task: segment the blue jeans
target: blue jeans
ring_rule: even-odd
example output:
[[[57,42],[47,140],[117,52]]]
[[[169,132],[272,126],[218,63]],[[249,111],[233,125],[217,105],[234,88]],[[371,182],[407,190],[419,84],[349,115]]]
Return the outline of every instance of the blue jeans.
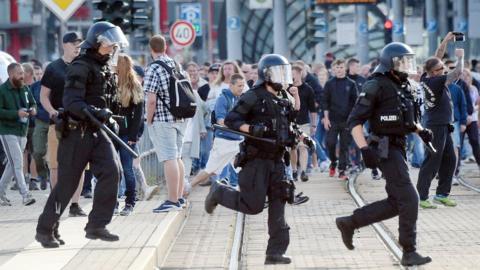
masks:
[[[413,133],[412,133],[408,135],[407,139],[408,145],[408,149],[412,151],[410,160],[411,164],[413,167],[420,168],[422,164],[424,159],[425,151],[423,144],[419,136]]]
[[[228,178],[229,181],[232,186],[237,186],[238,184],[238,176],[231,163],[228,163],[224,168],[221,173],[219,177],[219,179],[226,178],[224,177]]]
[[[316,132],[314,138],[315,136],[315,141],[317,145],[316,149],[317,157],[321,163],[322,162],[328,160],[327,154],[326,153],[326,149],[324,141],[325,140],[326,132],[321,122],[321,118],[319,114]]]
[[[206,165],[209,158],[211,147],[212,149],[213,141],[213,137],[214,133],[212,128],[207,128],[207,135],[205,138],[201,138],[200,145],[200,157],[199,159],[195,159],[194,163],[192,165],[194,171],[198,171],[204,169]]]
[[[134,206],[136,201],[135,194],[136,184],[135,175],[133,169],[133,157],[129,153],[129,152],[122,147],[120,147],[119,151],[121,163],[122,165],[126,188],[125,193],[126,198],[124,203]],[[128,136],[122,136],[121,138],[126,144],[128,141]],[[133,150],[137,152],[136,144],[130,145]]]

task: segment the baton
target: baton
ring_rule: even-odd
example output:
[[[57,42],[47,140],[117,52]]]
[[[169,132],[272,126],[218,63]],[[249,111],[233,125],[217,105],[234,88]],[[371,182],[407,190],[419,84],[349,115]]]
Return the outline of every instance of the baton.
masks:
[[[224,126],[218,125],[219,124],[215,124],[212,126],[216,129],[217,129],[228,132],[247,137],[248,138],[265,142],[273,144],[276,144],[276,140],[265,138],[256,137],[246,133],[239,131],[230,129]]]
[[[129,145],[128,145],[123,141],[112,131],[104,124],[99,121],[88,109],[89,108],[84,108],[83,111],[94,124],[98,127],[106,132],[111,138],[112,139],[122,147],[127,150],[127,152],[135,158],[138,158],[139,156],[136,152],[131,149]]]

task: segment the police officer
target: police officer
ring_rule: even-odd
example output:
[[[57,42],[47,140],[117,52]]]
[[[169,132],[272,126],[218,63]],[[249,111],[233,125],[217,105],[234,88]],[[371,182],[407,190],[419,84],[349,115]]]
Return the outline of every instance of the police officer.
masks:
[[[55,248],[64,243],[60,238],[58,231],[59,219],[78,185],[80,177],[87,164],[90,163],[90,168],[98,180],[95,191],[95,196],[92,210],[89,215],[89,219],[85,229],[87,238],[108,241],[118,241],[119,237],[109,232],[105,227],[111,220],[116,202],[117,189],[120,176],[120,164],[113,145],[106,133],[90,122],[85,112],[87,110],[102,122],[108,122],[111,115],[112,92],[116,90],[114,79],[109,68],[109,62],[114,62],[116,53],[122,47],[128,46],[127,40],[119,27],[107,22],[98,22],[90,27],[86,39],[81,46],[83,50],[67,69],[63,103],[65,111],[63,122],[62,138],[59,143],[58,154],[58,183],[52,191],[38,222],[35,239],[46,248]]]
[[[410,179],[405,153],[406,135],[411,132],[417,132],[424,142],[429,143],[432,139],[431,130],[423,129],[419,123],[418,103],[416,104],[416,93],[410,85],[407,78],[408,74],[416,73],[415,60],[414,54],[410,47],[402,43],[393,42],[385,46],[381,52],[380,63],[375,70],[373,76],[364,84],[363,89],[348,119],[348,124],[356,143],[361,150],[365,165],[370,168],[378,167],[382,172],[386,180],[387,198],[356,209],[351,216],[340,217],[336,219],[337,228],[341,231],[342,239],[348,249],[354,249],[352,240],[355,229],[399,215],[399,242],[403,249],[401,264],[405,266],[420,265],[431,262],[431,258],[422,256],[416,252],[416,224],[418,213],[418,195]],[[369,145],[363,134],[363,124],[368,120],[370,125]]]
[[[269,239],[266,254],[265,264],[290,264],[292,260],[284,255],[289,244],[289,227],[285,220],[285,204],[287,200],[292,200],[293,186],[292,182],[287,181],[285,175],[285,164],[283,159],[286,147],[295,145],[295,134],[291,133],[290,125],[293,120],[292,112],[293,108],[285,92],[286,86],[292,83],[291,66],[283,56],[275,54],[270,54],[262,57],[258,65],[258,72],[259,78],[253,88],[240,97],[238,102],[227,116],[225,122],[227,127],[258,137],[273,139],[275,143],[246,138],[236,159],[242,168],[239,174],[239,181],[240,191],[216,182],[213,183],[205,201],[205,209],[207,213],[212,213],[217,204],[248,214],[257,214],[263,211],[266,195],[268,196],[268,219]]]

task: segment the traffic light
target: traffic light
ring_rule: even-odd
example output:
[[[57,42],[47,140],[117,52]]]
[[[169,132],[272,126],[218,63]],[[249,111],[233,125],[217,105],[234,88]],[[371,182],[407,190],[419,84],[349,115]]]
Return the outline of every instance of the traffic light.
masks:
[[[385,45],[391,43],[392,41],[392,34],[393,22],[389,19],[387,19],[384,23],[384,39]]]
[[[130,18],[131,26],[132,30],[146,28],[148,27],[148,17],[146,12],[147,8],[148,5],[147,0],[131,0],[130,11]]]
[[[123,0],[125,1],[117,0],[92,0],[95,9],[102,11],[102,17],[93,19],[95,22],[100,21],[106,21],[110,22],[115,25],[119,26],[123,32],[128,33],[138,28],[142,28],[144,26],[148,24],[148,17],[146,14],[148,4],[148,0]]]

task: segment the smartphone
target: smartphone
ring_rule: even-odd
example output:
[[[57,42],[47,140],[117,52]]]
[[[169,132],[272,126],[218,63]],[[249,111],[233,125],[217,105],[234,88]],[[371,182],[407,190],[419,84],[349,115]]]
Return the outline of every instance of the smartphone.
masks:
[[[454,38],[454,42],[464,42],[465,40],[465,34],[460,32],[453,32]]]

